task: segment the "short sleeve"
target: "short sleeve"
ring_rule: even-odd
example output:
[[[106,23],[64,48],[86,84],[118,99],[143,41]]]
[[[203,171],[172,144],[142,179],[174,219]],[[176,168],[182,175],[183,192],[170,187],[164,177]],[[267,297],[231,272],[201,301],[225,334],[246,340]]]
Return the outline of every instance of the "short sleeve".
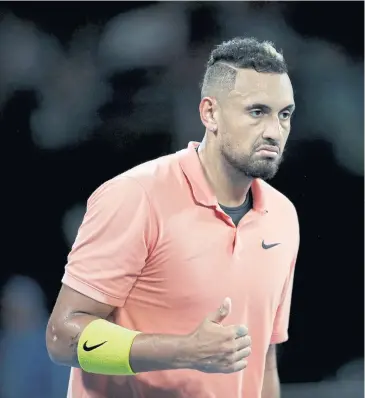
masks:
[[[298,235],[298,241],[296,245],[296,249],[291,262],[290,268],[283,291],[280,304],[277,311],[274,322],[273,330],[271,338],[270,344],[278,344],[283,343],[288,340],[289,337],[288,332],[290,315],[292,295],[296,263],[299,247],[299,232]]]
[[[85,215],[72,248],[68,256],[68,260],[62,282],[73,289],[97,301],[117,307],[122,307],[132,287],[143,268],[149,253],[151,238],[151,217],[148,197],[142,186],[132,178],[119,176],[101,185],[89,198]]]

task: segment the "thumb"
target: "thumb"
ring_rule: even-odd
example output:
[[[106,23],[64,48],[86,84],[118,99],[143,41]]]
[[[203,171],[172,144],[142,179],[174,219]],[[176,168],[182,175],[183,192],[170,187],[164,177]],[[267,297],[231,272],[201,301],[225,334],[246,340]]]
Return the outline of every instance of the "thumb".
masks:
[[[216,323],[220,323],[230,314],[232,306],[232,303],[230,298],[226,297],[223,301],[221,305],[218,310],[211,314],[207,319],[208,321]]]

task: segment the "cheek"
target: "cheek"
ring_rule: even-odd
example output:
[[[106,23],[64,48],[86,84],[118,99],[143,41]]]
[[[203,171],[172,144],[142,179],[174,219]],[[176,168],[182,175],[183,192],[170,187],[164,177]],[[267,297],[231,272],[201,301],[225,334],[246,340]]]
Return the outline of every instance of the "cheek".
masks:
[[[235,113],[232,113],[219,120],[219,130],[221,133],[221,142],[224,147],[233,151],[240,155],[250,155],[258,137],[262,134],[263,126],[261,125],[259,120],[255,120],[244,115]]]
[[[238,135],[231,139],[231,146],[236,154],[241,157],[244,156],[251,156],[253,152],[253,148],[255,147],[258,135],[254,133],[254,132],[251,127],[250,129],[246,129],[245,132]]]
[[[291,127],[289,122],[282,126],[282,130],[281,131],[283,144],[284,146],[289,136]]]

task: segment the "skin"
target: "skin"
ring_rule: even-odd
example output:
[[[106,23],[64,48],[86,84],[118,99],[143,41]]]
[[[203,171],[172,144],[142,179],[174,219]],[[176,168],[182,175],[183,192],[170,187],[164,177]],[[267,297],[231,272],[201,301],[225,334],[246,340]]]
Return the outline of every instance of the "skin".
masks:
[[[106,319],[113,311],[114,307],[96,301],[79,293],[63,284],[49,320],[46,332],[46,341],[48,350],[50,357],[54,362],[66,365],[78,367],[77,346],[80,334],[89,323],[97,319]]]
[[[276,346],[271,344],[266,355],[265,370],[263,384],[262,393],[261,398],[280,398],[280,381],[277,366],[277,361]]]
[[[205,135],[199,150],[199,155],[207,178],[217,196],[218,202],[226,206],[238,206],[242,204],[251,185],[253,178],[257,177],[265,179],[272,178],[278,170],[290,131],[291,119],[294,109],[293,89],[288,74],[277,74],[261,73],[248,69],[239,69],[237,73],[235,85],[231,91],[215,93],[210,97],[204,97],[201,101],[199,109],[201,120],[206,129]],[[276,146],[279,152],[279,156],[273,157],[261,152],[256,152],[257,148],[266,144]]]

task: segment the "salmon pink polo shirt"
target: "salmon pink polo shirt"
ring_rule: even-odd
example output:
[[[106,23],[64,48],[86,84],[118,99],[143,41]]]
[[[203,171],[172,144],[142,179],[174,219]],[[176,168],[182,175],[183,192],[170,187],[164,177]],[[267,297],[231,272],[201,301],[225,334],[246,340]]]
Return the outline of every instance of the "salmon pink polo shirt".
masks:
[[[232,299],[232,312],[224,321],[224,325],[245,324],[252,339],[252,352],[248,359],[248,367],[242,371],[230,374],[210,374],[188,369],[147,372],[132,376],[112,377],[87,373],[80,369],[72,368],[67,398],[261,398],[266,354],[270,344],[282,343],[288,339],[288,326],[295,265],[299,244],[299,229],[297,215],[293,204],[284,196],[264,181],[257,179],[252,182],[253,208],[242,218],[237,227],[221,209],[205,178],[196,150],[198,143],[192,142],[186,149],[142,164],[102,184],[88,199],[86,213],[69,256],[62,283],[95,300],[116,307],[110,320],[123,327],[148,333],[185,335],[194,331],[207,315],[218,308],[226,296]]]

